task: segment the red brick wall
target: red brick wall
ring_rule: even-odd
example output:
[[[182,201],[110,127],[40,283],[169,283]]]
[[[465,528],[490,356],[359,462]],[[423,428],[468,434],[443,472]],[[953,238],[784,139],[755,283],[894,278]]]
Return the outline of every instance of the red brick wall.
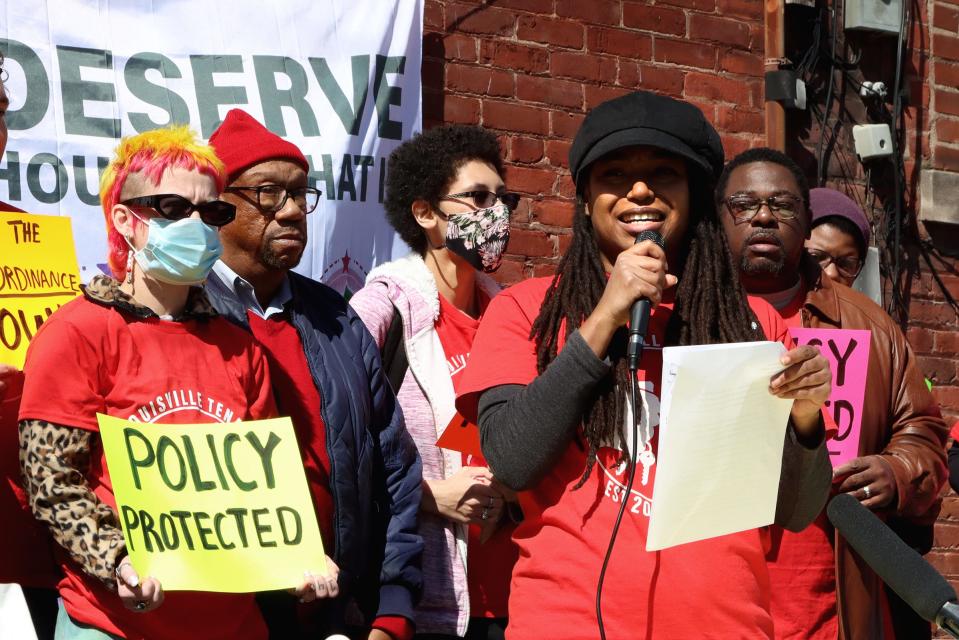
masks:
[[[722,133],[727,154],[732,155],[760,142],[763,129],[761,3],[750,0],[674,0],[649,3],[614,0],[503,0],[487,3],[426,0],[423,75],[425,125],[447,122],[480,124],[499,133],[508,162],[508,186],[528,196],[514,217],[508,257],[497,277],[510,284],[526,277],[551,273],[567,243],[573,208],[573,189],[567,166],[568,148],[586,110],[608,99],[640,87],[687,98],[701,108]]]
[[[929,0],[921,13],[925,17],[926,29],[923,97],[928,96],[928,117],[925,122],[928,138],[925,148],[926,158],[933,168],[959,172],[959,1]],[[923,370],[935,383],[934,393],[951,421],[959,419],[959,320],[937,289],[929,270],[925,269],[912,288],[914,298],[908,335],[911,343],[921,359]],[[959,498],[949,489],[935,532],[935,547],[930,559],[950,579],[954,586],[959,585]],[[953,297],[959,300],[959,260],[952,259],[937,271]],[[943,243],[955,249],[959,246],[959,235],[954,228]]]
[[[510,253],[498,276],[505,284],[551,272],[567,243],[573,207],[573,191],[567,167],[568,146],[587,109],[609,98],[639,87],[685,98],[700,107],[721,133],[728,159],[749,147],[764,145],[762,1],[756,0],[491,0],[485,3],[450,0],[425,0],[423,81],[425,126],[446,122],[480,124],[499,133],[508,162],[508,185],[528,197],[514,216]],[[919,171],[925,165],[959,172],[959,0],[911,0],[918,18],[912,38],[914,51],[906,67],[912,100],[906,110],[906,170],[910,182],[909,207],[916,206]],[[959,319],[935,288],[929,271],[907,243],[915,278],[910,291],[908,336],[948,418],[959,419]],[[866,109],[851,88],[845,102],[851,113],[839,134],[836,153],[828,171],[830,184],[851,190],[864,203],[864,174],[852,151],[850,125],[866,121]],[[959,581],[959,504],[950,496],[937,529],[936,548],[930,558],[953,579]],[[882,79],[892,86],[894,40],[856,35],[849,53],[862,52],[859,79]],[[813,118],[790,114],[787,145],[807,169],[820,131]],[[957,261],[948,259],[936,268],[954,296],[959,297]]]
[[[959,172],[959,0],[927,0],[923,13],[926,25],[925,49],[923,99],[927,101],[929,115],[925,120],[924,152],[929,165],[936,169]],[[914,304],[911,314],[909,338],[920,357],[925,371],[936,384],[935,393],[948,417],[954,421],[959,419],[959,317],[946,303],[928,269],[924,269],[921,278],[913,284]],[[951,259],[937,272],[953,297],[959,301],[959,260]],[[949,244],[953,250],[959,249],[959,234],[954,228],[941,244]],[[959,546],[959,534],[950,543]]]
[[[922,200],[918,187],[923,168],[959,172],[959,5],[958,0],[913,2],[916,21],[911,32],[912,53],[905,62],[905,84],[908,93],[902,124],[905,128],[903,151],[908,188],[906,193],[907,213],[913,220]],[[882,216],[882,204],[892,201],[892,173],[888,162],[874,163],[871,192],[867,195],[863,165],[856,158],[851,132],[852,125],[877,121],[875,109],[870,110],[857,91],[858,81],[884,81],[891,90],[895,77],[895,36],[860,34],[840,36],[837,57],[858,60],[843,87],[843,73],[836,72],[837,89],[845,109],[835,145],[828,145],[827,184],[850,193],[877,222]],[[916,352],[921,369],[934,384],[934,392],[950,422],[959,419],[959,341],[959,317],[943,296],[920,252],[920,243],[931,239],[924,223],[916,221],[914,233],[904,236],[903,264],[907,280],[908,338]],[[816,172],[815,150],[820,137],[819,123],[810,110],[788,112],[787,150],[812,177]],[[808,10],[792,8],[787,16],[787,55],[796,59],[810,28]],[[956,260],[948,258],[937,264],[937,273],[954,298],[959,290]],[[824,63],[815,81],[809,85],[811,107],[821,108],[824,104],[825,83],[828,79]],[[959,247],[959,235],[943,239],[932,235],[940,243]],[[884,249],[881,224],[876,224],[875,244]],[[835,122],[839,104],[834,105],[829,123]]]

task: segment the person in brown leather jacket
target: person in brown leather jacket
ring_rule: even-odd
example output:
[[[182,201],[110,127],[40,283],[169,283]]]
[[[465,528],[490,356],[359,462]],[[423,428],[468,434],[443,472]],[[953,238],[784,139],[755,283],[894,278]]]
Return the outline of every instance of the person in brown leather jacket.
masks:
[[[901,533],[908,527],[931,536],[931,528],[939,509],[939,492],[946,481],[945,444],[948,432],[901,330],[881,308],[865,296],[829,279],[803,249],[810,232],[809,188],[799,167],[781,152],[763,148],[746,151],[727,165],[717,185],[716,201],[734,260],[738,262],[742,283],[747,292],[770,301],[790,326],[871,330],[871,340],[858,457],[834,469],[833,492],[850,493]],[[773,547],[768,555],[771,584],[771,603],[777,638],[883,639],[897,636],[889,601],[880,579],[854,554],[823,516],[799,534],[775,531]],[[923,637],[912,630],[899,632],[899,637]],[[930,637],[927,623],[918,632]]]

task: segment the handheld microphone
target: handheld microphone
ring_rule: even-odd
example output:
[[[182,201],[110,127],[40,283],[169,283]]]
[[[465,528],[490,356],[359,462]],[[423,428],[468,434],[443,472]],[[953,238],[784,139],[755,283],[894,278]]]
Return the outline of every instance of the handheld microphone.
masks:
[[[887,526],[850,494],[840,494],[831,500],[827,508],[827,517],[855,551],[894,592],[924,619],[934,623],[954,637],[959,639],[959,609],[956,592],[946,580],[914,550],[908,546]]]
[[[645,337],[647,332],[651,306],[649,299],[641,298],[634,302],[631,308],[627,348],[627,365],[629,370],[633,372],[637,371],[644,346]],[[665,244],[660,232],[648,230],[640,233],[636,236],[634,244],[638,244],[647,240],[651,240],[662,249]]]

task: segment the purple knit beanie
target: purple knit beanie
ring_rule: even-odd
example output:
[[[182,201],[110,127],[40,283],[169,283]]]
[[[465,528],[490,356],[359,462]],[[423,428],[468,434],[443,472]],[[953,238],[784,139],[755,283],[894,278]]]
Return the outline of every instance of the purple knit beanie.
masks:
[[[817,220],[831,216],[843,217],[853,223],[860,231],[864,240],[864,244],[868,247],[870,236],[870,224],[865,214],[853,200],[843,193],[830,188],[815,188],[810,190],[810,208],[813,226],[816,226]]]

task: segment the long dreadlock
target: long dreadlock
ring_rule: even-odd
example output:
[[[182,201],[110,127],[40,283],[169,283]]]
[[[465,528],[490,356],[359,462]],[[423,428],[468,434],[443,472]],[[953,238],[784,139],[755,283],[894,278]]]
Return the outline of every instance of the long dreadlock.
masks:
[[[712,344],[763,339],[762,332],[749,307],[722,228],[711,200],[712,189],[694,189],[691,173],[690,184],[692,221],[686,236],[685,258],[673,273],[679,277],[673,311],[666,328],[666,343],[672,345]],[[578,198],[573,223],[573,238],[567,251],[560,261],[538,316],[532,325],[530,337],[536,342],[537,370],[542,373],[557,356],[560,330],[565,321],[565,339],[584,322],[599,302],[607,281],[593,227],[582,200]],[[586,468],[575,488],[582,486],[588,478],[595,463],[598,449],[602,444],[612,444],[625,453],[627,449],[623,427],[625,415],[625,394],[619,391],[629,389],[629,375],[625,355],[625,329],[611,340],[608,355],[613,365],[610,373],[597,384],[584,416],[584,434],[588,447]],[[730,295],[730,285],[740,295]],[[637,421],[641,407],[635,407]],[[695,274],[685,279],[683,273]]]

